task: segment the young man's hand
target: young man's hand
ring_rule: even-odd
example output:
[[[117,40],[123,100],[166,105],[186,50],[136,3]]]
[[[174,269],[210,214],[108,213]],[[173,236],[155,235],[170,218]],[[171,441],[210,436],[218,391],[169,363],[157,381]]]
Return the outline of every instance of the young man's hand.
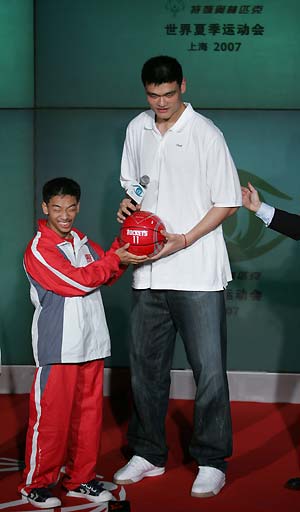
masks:
[[[130,244],[128,243],[116,250],[115,252],[119,257],[121,261],[122,264],[127,265],[131,264],[135,265],[139,264],[144,263],[149,260],[148,256],[137,256],[127,251],[127,248],[128,250]]]
[[[258,192],[257,191],[252,185],[249,181],[248,183],[248,187],[241,187],[242,193],[242,198],[243,206],[249,210],[255,212],[257,212],[261,205],[261,203]]]

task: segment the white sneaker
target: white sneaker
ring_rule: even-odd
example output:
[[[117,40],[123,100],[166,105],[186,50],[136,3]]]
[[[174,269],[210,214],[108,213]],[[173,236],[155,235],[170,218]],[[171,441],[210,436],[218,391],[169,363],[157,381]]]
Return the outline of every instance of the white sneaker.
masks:
[[[114,483],[121,485],[131,484],[137,482],[141,480],[145,477],[152,477],[162,475],[165,471],[165,467],[158,467],[152,464],[142,457],[134,455],[127,464],[115,473],[113,479]]]
[[[217,495],[225,484],[225,474],[220,470],[216,468],[207,466],[199,466],[198,474],[193,484],[191,492],[191,496],[196,497],[202,498],[211,497]]]

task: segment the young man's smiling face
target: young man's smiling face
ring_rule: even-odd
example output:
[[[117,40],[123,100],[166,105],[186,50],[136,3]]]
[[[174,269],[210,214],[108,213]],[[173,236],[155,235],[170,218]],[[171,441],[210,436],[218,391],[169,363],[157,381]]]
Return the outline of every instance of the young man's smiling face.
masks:
[[[158,85],[156,84],[146,84],[145,89],[149,105],[156,115],[156,122],[162,122],[166,121],[175,123],[183,111],[185,107],[182,101],[181,95],[186,91],[186,83],[184,79],[180,86],[176,81],[163,83]]]
[[[79,211],[79,203],[75,197],[70,195],[57,195],[52,197],[47,204],[44,201],[42,204],[42,208],[43,212],[47,217],[47,226],[55,232],[60,236],[64,238],[69,238],[72,227],[75,219]]]

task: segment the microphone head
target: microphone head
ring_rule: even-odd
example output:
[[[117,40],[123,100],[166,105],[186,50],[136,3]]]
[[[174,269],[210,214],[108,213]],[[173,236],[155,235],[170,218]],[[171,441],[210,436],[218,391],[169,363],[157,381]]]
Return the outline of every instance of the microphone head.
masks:
[[[148,187],[146,186],[148,185],[150,181],[150,177],[147,175],[143,175],[140,179],[140,185],[144,187]]]

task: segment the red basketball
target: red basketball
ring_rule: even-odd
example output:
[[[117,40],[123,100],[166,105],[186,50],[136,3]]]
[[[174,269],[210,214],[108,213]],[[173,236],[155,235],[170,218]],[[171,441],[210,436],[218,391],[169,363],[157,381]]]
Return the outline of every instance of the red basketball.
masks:
[[[130,243],[128,251],[136,255],[145,255],[152,256],[157,254],[163,248],[165,240],[164,236],[161,234],[161,230],[165,230],[165,227],[162,221],[155,215],[151,212],[147,211],[137,211],[126,218],[122,225],[120,236],[121,240],[124,244]]]

